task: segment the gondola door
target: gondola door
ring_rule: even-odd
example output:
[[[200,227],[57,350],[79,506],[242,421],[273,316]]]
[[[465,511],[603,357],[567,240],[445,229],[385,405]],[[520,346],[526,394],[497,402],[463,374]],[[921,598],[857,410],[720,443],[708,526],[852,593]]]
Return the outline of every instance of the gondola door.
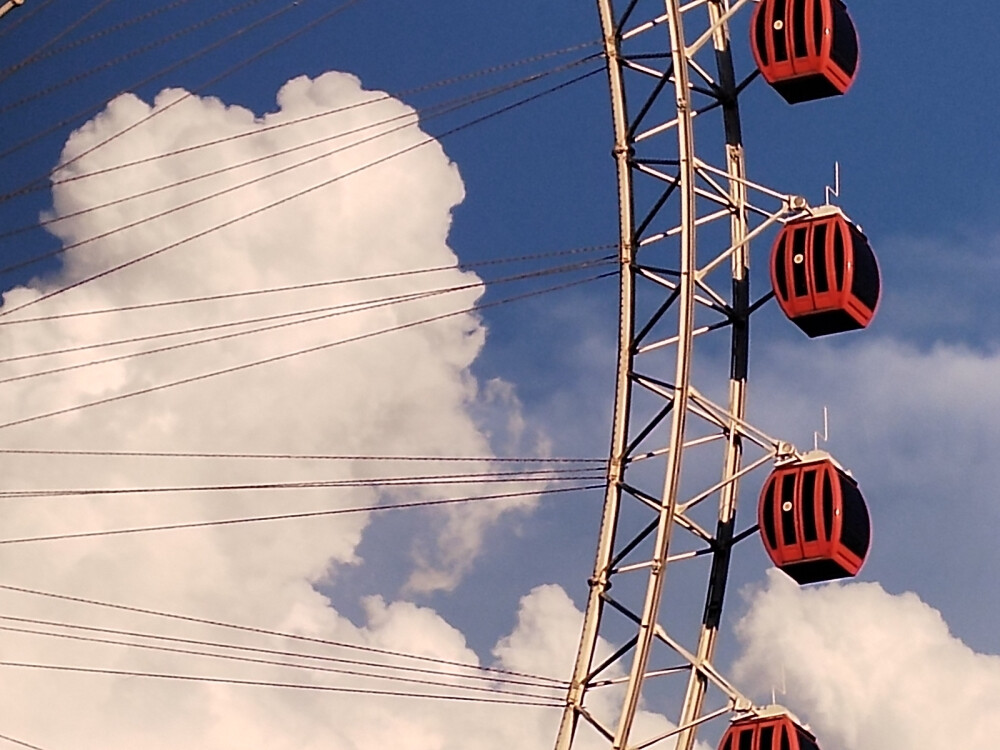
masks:
[[[782,474],[777,481],[778,503],[778,512],[780,544],[778,554],[781,559],[788,560],[802,560],[805,554],[802,536],[799,532],[801,516],[796,499],[799,494],[802,472],[796,471],[791,471]]]
[[[809,236],[807,240],[809,247],[806,260],[810,267],[810,291],[814,310],[824,310],[835,309],[843,305],[843,290],[845,282],[845,246],[844,239],[839,223],[834,220],[813,223],[809,227]]]
[[[788,13],[789,18],[786,36],[792,51],[792,63],[793,75],[798,76],[814,75],[824,67],[824,61],[829,59],[834,39],[828,30],[832,28],[831,4],[822,0],[785,0],[789,6]]]
[[[827,4],[819,0],[772,0],[761,5],[760,12],[762,17],[758,19],[758,53],[761,57],[758,64],[765,63],[769,79],[786,80],[802,76],[815,74],[823,56],[828,56],[832,39],[824,30],[830,27]]]
[[[830,532],[825,526],[822,512],[823,496],[823,485],[821,476],[826,476],[822,466],[818,465],[798,472],[800,482],[797,507],[797,526],[801,533],[799,548],[805,560],[821,557],[829,553],[829,537],[823,532]]]
[[[795,76],[795,65],[789,50],[787,40],[786,27],[789,22],[788,9],[789,0],[774,0],[771,2],[762,4],[758,11],[763,17],[763,24],[758,30],[758,34],[762,30],[767,39],[766,52],[762,51],[762,56],[770,57],[770,62],[760,66],[763,70],[766,66],[769,76],[781,80]]]

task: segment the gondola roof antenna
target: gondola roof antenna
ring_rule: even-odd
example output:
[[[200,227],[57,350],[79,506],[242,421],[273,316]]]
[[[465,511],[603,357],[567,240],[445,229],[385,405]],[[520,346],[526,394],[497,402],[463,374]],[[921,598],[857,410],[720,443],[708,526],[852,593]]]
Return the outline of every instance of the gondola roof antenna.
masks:
[[[831,196],[840,198],[840,172],[839,161],[835,162],[834,186],[825,186],[825,205],[831,205]]]

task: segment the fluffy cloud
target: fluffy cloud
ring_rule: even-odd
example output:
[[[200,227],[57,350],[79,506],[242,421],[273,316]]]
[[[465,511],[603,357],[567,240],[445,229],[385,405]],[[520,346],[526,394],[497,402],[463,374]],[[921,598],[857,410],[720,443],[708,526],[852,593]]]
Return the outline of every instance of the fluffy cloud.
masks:
[[[981,346],[995,346],[999,310],[993,302],[1000,265],[997,251],[1000,247],[1000,236],[995,232],[962,227],[954,231],[930,237],[898,236],[880,240],[877,248],[884,277],[884,298],[875,324],[876,330],[886,331],[914,342],[961,342]]]
[[[876,584],[838,584],[801,589],[773,570],[766,585],[753,595],[750,609],[738,628],[745,650],[735,669],[735,676],[762,699],[784,684],[788,694],[782,699],[813,726],[825,750],[902,750],[917,747],[958,747],[979,750],[995,747],[1000,727],[1000,714],[993,699],[1000,687],[1000,657],[975,653],[951,634],[940,614],[913,594],[891,595]]]
[[[0,430],[0,446],[14,448],[368,455],[492,455],[494,446],[525,450],[515,394],[503,382],[481,386],[468,369],[484,343],[484,326],[470,312],[340,346],[332,343],[470,307],[483,289],[477,277],[456,268],[456,256],[446,243],[452,209],[464,196],[459,173],[437,144],[412,148],[425,140],[412,110],[342,74],[292,80],[278,94],[278,111],[259,117],[241,108],[167,89],[151,104],[123,95],[67,141],[55,178],[51,231],[69,248],[60,272],[4,293],[5,311],[161,248],[172,249],[0,319],[94,310],[442,266],[441,272],[128,312],[1,326],[0,350],[9,357],[75,347],[76,352],[4,363],[3,378],[199,339],[194,332],[151,342],[111,345],[105,342],[456,286],[460,291],[172,351],[6,383],[7,422],[313,347],[314,353]],[[461,636],[432,612],[402,603],[367,602],[367,623],[356,627],[313,588],[344,565],[363,564],[356,550],[368,522],[360,516],[0,547],[4,580],[28,586],[475,663]],[[0,690],[10,732],[51,747],[367,747],[405,739],[409,748],[469,747],[451,709],[427,702],[11,669]],[[0,510],[4,538],[364,505],[390,499],[422,499],[524,489],[512,482],[481,487],[471,483],[379,491],[370,487],[292,491],[5,499]],[[347,479],[456,471],[447,463],[136,459],[4,454],[0,459],[7,489],[165,486]],[[387,683],[7,633],[0,646],[2,660],[369,687]],[[411,538],[419,553],[410,585],[419,591],[454,586],[475,556],[483,531],[503,513],[533,504],[527,499],[414,516]],[[12,615],[258,644],[260,639],[9,593],[0,595],[0,611]],[[531,708],[472,707],[465,730],[479,732],[481,748],[521,744],[515,718]],[[501,401],[510,419],[491,434],[483,416]],[[226,137],[219,145],[148,162],[143,159]],[[406,154],[339,180],[360,167],[412,147]],[[462,465],[460,471],[492,471],[496,465],[487,460]],[[258,213],[285,197],[323,183],[325,187]],[[142,163],[96,177],[81,177],[129,161]],[[200,198],[243,182],[245,186],[189,206]],[[273,176],[276,171],[313,156],[308,165]],[[238,164],[207,179],[177,182]]]
[[[994,351],[978,351],[965,346],[940,344],[922,348],[885,337],[854,338],[772,347],[763,354],[768,367],[762,368],[755,383],[755,405],[759,420],[768,422],[767,427],[792,433],[803,446],[810,441],[803,427],[821,425],[822,404],[830,405],[834,439],[850,450],[854,445],[856,455],[894,485],[952,484],[961,477],[984,478],[990,446],[1000,445],[1000,429],[988,418],[1000,404],[1000,395],[992,386],[1000,372],[1000,356]]]

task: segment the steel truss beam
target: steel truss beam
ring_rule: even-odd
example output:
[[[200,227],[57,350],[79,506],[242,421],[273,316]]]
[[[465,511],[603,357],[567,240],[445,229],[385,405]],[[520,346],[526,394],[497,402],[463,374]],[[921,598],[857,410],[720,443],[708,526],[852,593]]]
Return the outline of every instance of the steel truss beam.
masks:
[[[809,212],[805,201],[753,183],[746,175],[738,99],[755,74],[737,80],[730,45],[728,21],[751,0],[630,0],[616,13],[614,0],[597,0],[607,65],[619,199],[620,320],[615,402],[604,508],[578,652],[555,745],[556,750],[571,750],[582,722],[613,750],[640,750],[673,740],[677,750],[692,750],[700,726],[727,713],[752,709],[749,701],[713,666],[733,546],[755,532],[755,526],[736,532],[740,479],[769,461],[797,456],[792,447],[759,431],[746,421],[749,318],[770,296],[751,302],[749,242],[772,226]],[[729,373],[703,385],[694,383],[694,343],[713,340],[728,330]],[[668,732],[660,726],[641,737],[641,707],[670,681],[678,679],[679,709]],[[697,575],[702,609],[671,606],[671,589],[665,592],[668,568]],[[705,481],[705,451],[715,451],[722,478]],[[710,690],[719,694],[724,707],[704,712]],[[696,136],[705,135],[718,152],[696,148]],[[650,485],[656,466],[662,467],[662,480]],[[630,115],[629,101],[640,103]]]

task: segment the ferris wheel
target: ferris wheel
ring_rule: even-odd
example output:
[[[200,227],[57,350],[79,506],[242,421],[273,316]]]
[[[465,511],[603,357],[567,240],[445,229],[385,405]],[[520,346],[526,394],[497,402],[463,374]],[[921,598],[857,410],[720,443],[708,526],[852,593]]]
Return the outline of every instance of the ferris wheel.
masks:
[[[856,480],[830,455],[820,450],[804,451],[755,427],[746,419],[750,317],[774,297],[782,312],[809,338],[865,328],[875,314],[880,290],[877,262],[864,232],[835,205],[812,206],[802,197],[767,188],[747,177],[740,120],[740,94],[760,76],[790,105],[845,93],[857,74],[858,47],[854,27],[841,0],[618,0],[598,0],[615,135],[613,153],[618,178],[620,316],[615,408],[602,523],[581,637],[556,741],[556,750],[567,750],[595,740],[621,750],[663,746],[691,750],[702,725],[732,715],[719,750],[816,750],[818,740],[782,706],[757,706],[714,666],[734,546],[758,534],[771,561],[801,585],[856,575],[864,563],[870,540],[869,517]],[[749,46],[755,65],[745,77],[737,76],[734,50],[747,44],[730,38],[729,21],[751,10]],[[775,465],[763,485],[753,521],[736,517],[743,479],[771,464]],[[773,234],[765,291],[751,290],[751,243]],[[678,705],[670,726],[643,706]],[[0,16],[24,2],[0,3]]]
[[[746,418],[750,316],[774,296],[785,315],[810,338],[866,327],[880,297],[878,266],[863,232],[835,205],[812,206],[803,198],[758,185],[747,177],[740,117],[739,95],[760,75],[790,104],[844,94],[857,75],[858,45],[854,26],[841,0],[676,0],[599,1],[614,130],[619,206],[620,316],[616,392],[604,509],[580,642],[555,748],[571,750],[585,732],[615,750],[666,746],[690,750],[703,723],[736,714],[720,743],[721,750],[814,750],[818,741],[786,708],[756,706],[713,665],[734,545],[759,532],[771,560],[801,585],[855,575],[865,560],[870,539],[869,516],[856,482],[827,452],[803,451],[754,427]],[[750,242],[779,227],[770,255],[770,290],[755,297],[750,288]],[[755,521],[736,526],[742,478],[771,462],[776,465],[762,492]],[[757,68],[740,79],[736,67],[729,23],[737,13],[752,11],[749,42]],[[679,705],[670,727],[643,717],[642,703]]]

